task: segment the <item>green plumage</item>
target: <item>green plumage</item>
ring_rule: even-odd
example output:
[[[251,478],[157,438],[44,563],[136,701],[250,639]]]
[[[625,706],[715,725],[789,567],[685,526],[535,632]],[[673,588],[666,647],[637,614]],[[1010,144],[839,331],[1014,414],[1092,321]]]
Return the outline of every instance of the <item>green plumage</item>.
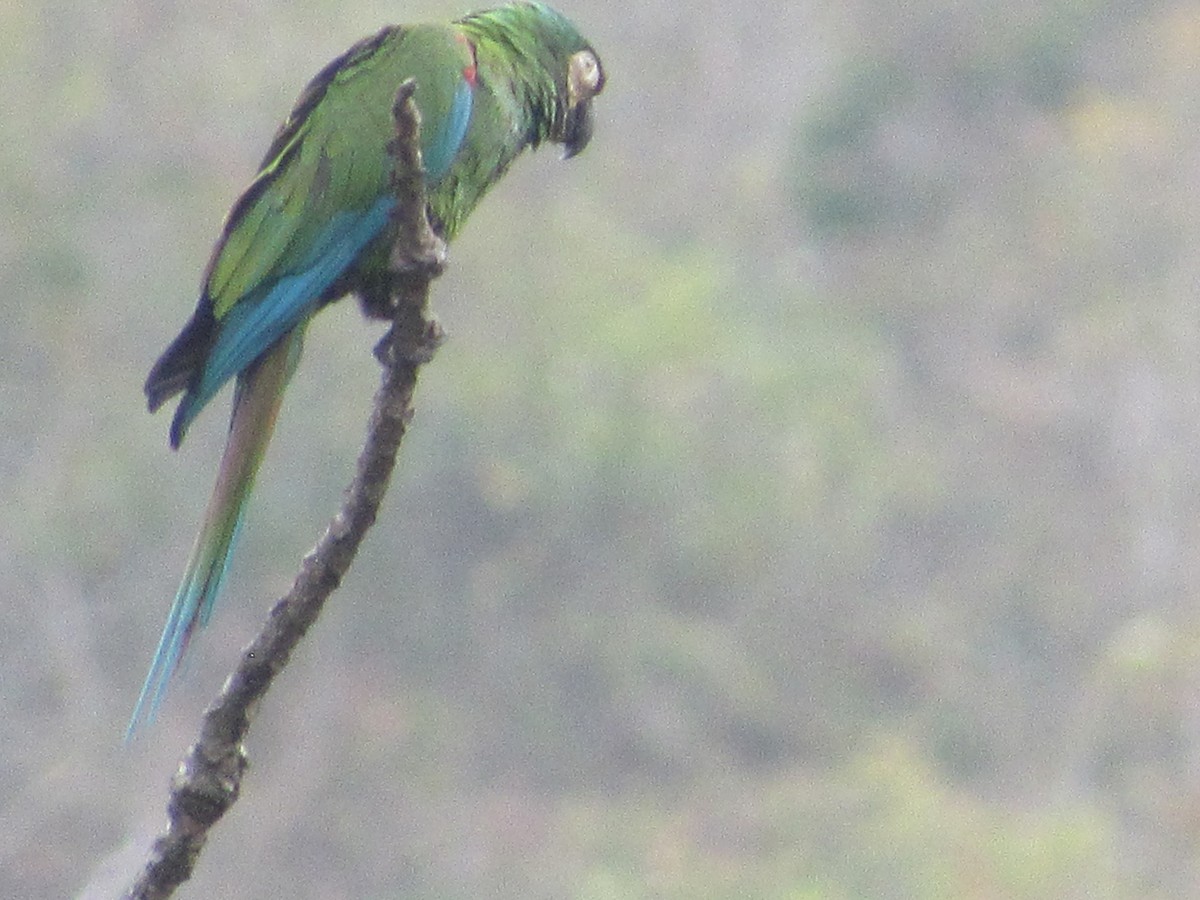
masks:
[[[385,148],[394,131],[391,104],[399,84],[409,77],[417,80],[416,100],[427,124],[422,134],[427,155],[449,113],[455,91],[470,60],[468,47],[445,26],[420,26],[412,28],[389,28],[355,46],[323,72],[306,91],[268,150],[259,177],[231,212],[225,232],[204,283],[218,319],[265,281],[308,268],[319,251],[319,236],[334,215],[350,211],[364,211],[387,190],[391,164]],[[443,191],[430,191],[431,207],[449,213]],[[490,141],[477,131],[471,140]]]
[[[603,88],[604,76],[597,56],[568,20],[539,2],[517,2],[445,25],[393,26],[357,44],[322,70],[309,84],[270,145],[255,180],[231,209],[206,271],[195,314],[151,370],[145,389],[152,412],[173,395],[183,393],[171,427],[171,446],[179,445],[189,424],[228,379],[237,378],[229,437],[208,511],[130,725],[130,734],[143,717],[151,717],[197,623],[204,624],[215,602],[255,475],[267,445],[288,379],[298,360],[307,321],[322,305],[352,291],[359,293],[368,312],[381,310],[387,294],[394,200],[389,193],[393,159],[387,148],[394,136],[393,105],[400,84],[412,78],[422,121],[421,137],[431,224],[444,239],[453,239],[478,201],[523,150],[546,141],[562,143],[569,157],[584,147],[591,136],[591,100]]]

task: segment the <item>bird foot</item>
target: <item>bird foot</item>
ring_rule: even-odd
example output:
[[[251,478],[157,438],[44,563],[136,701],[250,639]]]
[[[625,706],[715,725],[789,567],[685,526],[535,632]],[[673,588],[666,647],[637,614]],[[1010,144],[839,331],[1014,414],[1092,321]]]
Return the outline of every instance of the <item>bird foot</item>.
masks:
[[[414,277],[430,281],[444,273],[449,252],[445,240],[438,236],[430,229],[426,229],[416,247],[407,246],[405,242],[397,242],[393,247],[389,262],[389,267],[393,273],[406,277]]]

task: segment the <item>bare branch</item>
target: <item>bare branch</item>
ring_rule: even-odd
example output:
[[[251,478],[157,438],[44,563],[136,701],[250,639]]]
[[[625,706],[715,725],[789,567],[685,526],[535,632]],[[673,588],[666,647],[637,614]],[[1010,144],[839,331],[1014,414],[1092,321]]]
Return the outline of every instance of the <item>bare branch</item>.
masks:
[[[146,863],[125,897],[134,900],[164,899],[189,878],[211,828],[237,800],[248,759],[242,744],[261,700],[349,568],[387,490],[399,446],[412,415],[412,397],[419,368],[431,359],[442,337],[439,325],[426,317],[430,282],[441,273],[445,255],[444,243],[432,232],[427,218],[424,179],[419,147],[419,114],[412,100],[413,81],[400,86],[393,111],[397,135],[387,148],[394,159],[393,188],[398,200],[393,219],[397,235],[390,262],[395,276],[387,280],[386,309],[393,324],[375,351],[384,369],[357,468],[342,505],[313,550],[306,555],[291,590],[273,607],[261,632],[247,648],[213,704],[204,712],[198,740],[190,747],[172,781],[168,803],[168,828],[155,842]],[[371,313],[384,312],[375,301]]]

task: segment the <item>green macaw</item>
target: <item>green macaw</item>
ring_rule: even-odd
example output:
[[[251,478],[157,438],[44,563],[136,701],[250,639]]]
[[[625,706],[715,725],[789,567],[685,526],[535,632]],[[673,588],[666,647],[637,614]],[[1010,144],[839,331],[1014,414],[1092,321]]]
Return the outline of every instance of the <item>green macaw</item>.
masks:
[[[446,24],[389,27],[355,45],[324,68],[305,89],[269,147],[254,181],[231,209],[204,276],[199,302],[191,319],[152,368],[144,388],[151,411],[182,392],[170,429],[170,445],[177,449],[190,423],[228,380],[237,376],[228,438],[205,517],[129,725],[128,735],[155,716],[168,682],[197,626],[207,624],[217,599],[255,476],[271,436],[285,388],[298,360],[306,324],[324,304],[356,291],[368,309],[386,290],[395,201],[388,188],[393,160],[386,147],[394,135],[393,103],[402,82],[415,79],[430,223],[442,239],[453,239],[480,198],[523,150],[549,140],[563,145],[565,158],[582,151],[592,133],[591,101],[605,85],[599,57],[565,17],[539,2],[515,2]]]

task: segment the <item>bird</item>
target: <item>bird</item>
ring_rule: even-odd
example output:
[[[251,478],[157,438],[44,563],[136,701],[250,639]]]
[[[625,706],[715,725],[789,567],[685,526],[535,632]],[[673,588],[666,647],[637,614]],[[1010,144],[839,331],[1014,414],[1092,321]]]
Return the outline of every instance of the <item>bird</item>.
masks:
[[[151,413],[181,394],[168,432],[171,449],[178,449],[191,423],[229,380],[235,380],[229,429],[211,497],[126,732],[127,740],[156,717],[169,682],[197,628],[207,624],[217,603],[255,478],[272,435],[286,386],[300,359],[306,325],[324,305],[349,294],[358,294],[368,315],[376,314],[387,284],[396,200],[389,190],[394,161],[387,148],[395,133],[392,106],[403,83],[414,81],[429,222],[437,238],[453,240],[478,201],[522,152],[548,142],[562,145],[564,159],[582,152],[593,135],[592,101],[606,84],[599,55],[564,15],[539,2],[520,0],[444,23],[388,26],[355,44],[315,74],[272,139],[253,180],[230,209],[207,266],[194,314],[151,368],[144,389]]]

